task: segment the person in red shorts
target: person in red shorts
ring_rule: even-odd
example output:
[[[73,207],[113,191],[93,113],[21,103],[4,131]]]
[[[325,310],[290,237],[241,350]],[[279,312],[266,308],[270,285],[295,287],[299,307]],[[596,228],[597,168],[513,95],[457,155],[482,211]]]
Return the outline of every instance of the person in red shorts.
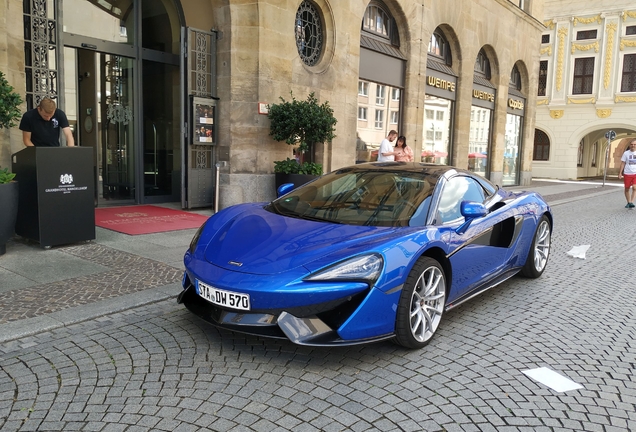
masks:
[[[619,179],[624,178],[624,191],[627,202],[626,208],[635,208],[634,199],[636,192],[636,138],[630,142],[628,150],[624,152],[621,158],[621,163],[618,176]]]

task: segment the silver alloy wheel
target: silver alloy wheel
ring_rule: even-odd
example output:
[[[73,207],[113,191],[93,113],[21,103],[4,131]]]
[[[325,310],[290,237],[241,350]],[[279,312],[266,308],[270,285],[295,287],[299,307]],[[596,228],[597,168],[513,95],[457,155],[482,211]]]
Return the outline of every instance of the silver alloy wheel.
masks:
[[[417,281],[411,300],[410,314],[411,332],[414,338],[419,342],[425,342],[432,338],[441,320],[444,309],[446,293],[445,279],[442,272],[438,267],[430,266],[421,274]]]
[[[547,220],[542,220],[536,232],[534,246],[534,267],[537,272],[542,272],[545,267],[546,266],[550,250],[550,243],[551,239],[550,232],[550,226]]]

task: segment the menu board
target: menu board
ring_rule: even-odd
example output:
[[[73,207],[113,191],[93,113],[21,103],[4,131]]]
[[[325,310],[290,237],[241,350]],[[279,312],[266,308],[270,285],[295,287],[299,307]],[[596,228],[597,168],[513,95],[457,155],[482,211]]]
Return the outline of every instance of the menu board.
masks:
[[[192,144],[216,144],[216,132],[215,128],[216,110],[216,101],[212,99],[197,98],[193,98],[192,122],[193,126],[192,140]]]

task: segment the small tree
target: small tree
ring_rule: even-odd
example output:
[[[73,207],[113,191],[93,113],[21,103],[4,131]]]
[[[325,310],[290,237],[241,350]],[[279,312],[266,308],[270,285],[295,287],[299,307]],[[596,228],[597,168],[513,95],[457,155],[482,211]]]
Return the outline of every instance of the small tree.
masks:
[[[14,92],[14,89],[5,78],[4,73],[0,70],[0,129],[15,127],[15,122],[21,117],[21,112],[19,108],[22,103],[22,99],[18,94]],[[0,184],[10,183],[16,175],[9,172],[8,168],[0,169]]]
[[[15,122],[20,118],[21,112],[19,108],[22,103],[22,99],[18,94],[14,92],[14,88],[9,84],[5,78],[4,73],[0,70],[0,129],[13,127],[17,124]]]
[[[293,93],[290,91],[291,101],[287,101],[280,96],[281,103],[269,106],[270,134],[276,141],[284,141],[290,145],[298,145],[297,151],[302,154],[309,153],[310,160],[302,164],[312,164],[304,168],[300,163],[297,171],[318,175],[322,174],[322,165],[313,163],[315,158],[314,149],[316,143],[330,142],[335,136],[335,125],[338,121],[333,115],[333,110],[327,101],[320,105],[313,92],[309,94],[306,101],[300,101],[294,98]],[[288,168],[285,170],[289,172],[289,164],[283,164],[275,162],[275,172],[284,165]]]

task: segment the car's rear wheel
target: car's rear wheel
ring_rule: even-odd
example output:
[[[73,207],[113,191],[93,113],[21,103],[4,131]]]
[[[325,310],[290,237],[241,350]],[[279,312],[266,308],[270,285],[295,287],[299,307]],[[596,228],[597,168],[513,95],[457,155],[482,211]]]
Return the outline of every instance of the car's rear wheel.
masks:
[[[396,333],[395,342],[407,348],[421,348],[428,344],[434,335],[441,321],[445,306],[446,296],[446,283],[444,271],[441,266],[435,259],[428,257],[422,257],[416,262],[403,287],[398,306],[396,322]]]
[[[529,278],[538,278],[542,274],[546,267],[550,251],[551,243],[551,227],[547,216],[543,215],[538,224],[529,253],[524,266],[521,271],[522,275]]]

